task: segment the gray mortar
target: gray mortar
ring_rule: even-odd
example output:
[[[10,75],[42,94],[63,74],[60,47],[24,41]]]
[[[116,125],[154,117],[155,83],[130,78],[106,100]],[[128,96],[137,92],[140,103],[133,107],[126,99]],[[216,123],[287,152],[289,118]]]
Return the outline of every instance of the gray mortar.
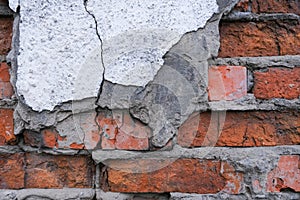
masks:
[[[246,57],[226,58],[219,58],[212,60],[209,61],[210,65],[226,65],[239,66],[243,66],[247,67],[251,71],[259,69],[265,69],[269,67],[280,67],[293,68],[298,66],[299,68],[300,64],[300,55],[288,55],[286,56],[280,56],[260,57]]]
[[[238,12],[234,11],[236,12],[232,12],[223,18],[221,19],[224,21],[263,21],[282,20],[300,20],[300,16],[296,14],[290,13],[283,13],[261,14],[257,14],[249,12]]]
[[[0,190],[0,200],[93,200],[95,197],[95,190],[91,189],[70,189],[64,188],[66,189],[35,189],[13,190]]]

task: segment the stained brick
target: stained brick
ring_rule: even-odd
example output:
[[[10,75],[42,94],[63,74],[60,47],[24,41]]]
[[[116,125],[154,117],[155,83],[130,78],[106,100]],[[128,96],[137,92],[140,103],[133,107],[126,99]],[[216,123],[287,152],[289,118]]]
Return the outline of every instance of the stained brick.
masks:
[[[13,110],[11,109],[0,109],[0,145],[10,144],[14,144],[15,143],[17,139],[14,134],[13,115]]]
[[[300,13],[300,4],[299,0],[252,0],[252,12],[257,13],[294,13],[299,15]]]
[[[147,160],[117,160],[107,163],[107,167],[106,171],[107,179],[106,185],[101,186],[106,190],[117,192],[137,192],[141,193],[146,192],[174,192],[197,193],[205,194],[208,193],[216,193],[222,191],[234,194],[238,194],[242,186],[243,176],[241,173],[236,172],[234,168],[227,163],[216,160],[208,160],[186,159],[171,160],[149,159]]]
[[[261,111],[257,112],[253,111],[247,112],[235,112],[231,111],[224,113],[204,113],[198,114],[196,113],[189,118],[179,129],[178,138],[178,144],[184,147],[216,146],[226,146],[241,147],[250,146],[248,147],[257,146],[293,145],[300,144],[300,111]],[[222,121],[225,116],[225,122]]]
[[[11,98],[11,97],[13,94],[14,93],[13,88],[10,82],[9,66],[5,63],[4,62],[0,63],[0,99],[4,99]]]
[[[107,117],[104,113],[100,113],[98,117],[98,123],[100,127],[101,131],[101,147],[104,149],[114,149],[135,150],[145,150],[149,149],[149,140],[148,138],[151,133],[150,128],[144,125],[140,122],[132,118],[127,111],[115,111],[114,117]]]
[[[209,68],[208,85],[209,100],[211,101],[226,100],[233,100],[238,99],[246,95],[247,93],[247,71],[245,67],[239,66],[217,66]]]
[[[93,178],[94,166],[92,161],[89,157],[81,156],[55,156],[51,155],[41,154],[26,153],[26,169],[25,188],[61,188],[65,187],[74,188],[88,188],[93,186]]]
[[[263,99],[281,98],[290,99],[294,99],[300,97],[300,67],[292,69],[284,69],[272,68],[265,72],[254,72],[254,87],[253,91],[256,98]]]
[[[267,190],[270,192],[279,192],[286,189],[290,189],[297,192],[300,192],[300,157],[297,155],[293,155],[291,156],[281,156],[278,162],[278,166],[268,174],[267,186]]]
[[[7,55],[11,48],[12,34],[13,18],[0,18],[0,55]]]
[[[256,22],[222,22],[220,25],[220,30],[221,44],[219,53],[219,57],[244,57],[267,56],[290,55],[296,55],[300,54],[300,21],[296,20],[276,20],[278,21]]]
[[[20,189],[24,188],[24,178],[25,174],[24,169],[24,154],[22,153],[18,153],[14,154],[0,154],[0,189]]]

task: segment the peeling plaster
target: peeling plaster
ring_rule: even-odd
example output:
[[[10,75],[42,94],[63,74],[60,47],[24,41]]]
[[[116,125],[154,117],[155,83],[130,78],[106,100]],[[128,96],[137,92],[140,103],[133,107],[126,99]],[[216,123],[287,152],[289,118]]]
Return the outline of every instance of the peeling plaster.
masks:
[[[145,86],[148,82],[152,80],[164,62],[163,57],[173,45],[177,43],[184,34],[204,27],[206,23],[219,8],[215,0],[190,0],[186,1],[172,0],[165,1],[155,0],[142,1],[138,0],[127,0],[123,1],[113,0],[108,2],[104,1],[89,0],[87,3],[87,9],[95,18],[98,24],[98,30],[103,42],[103,55],[104,65],[106,66],[105,79],[111,82],[123,85],[140,86]]]
[[[82,0],[50,1],[43,0],[39,1],[29,1],[25,0],[20,2],[20,36],[19,34],[20,45],[18,59],[17,79],[16,86],[18,96],[22,96],[26,104],[36,111],[48,110],[52,110],[55,106],[67,101],[76,100],[97,96],[103,76],[103,67],[101,63],[101,44],[96,33],[96,28],[94,20],[86,11]],[[16,2],[10,1],[12,9],[16,8]]]
[[[93,97],[97,97],[104,77],[110,82],[128,86],[143,86],[152,81],[164,62],[163,57],[172,46],[176,44],[185,33],[197,30],[204,27],[213,14],[219,10],[216,0],[191,0],[187,1],[171,0],[162,2],[158,0],[151,0],[144,2],[138,0],[130,1],[99,1],[67,0],[62,2],[41,0],[37,1],[22,0],[24,1],[9,0],[10,6],[15,12],[20,5],[20,46],[19,50],[16,87],[18,96],[35,111],[52,110],[56,106],[68,101]]]

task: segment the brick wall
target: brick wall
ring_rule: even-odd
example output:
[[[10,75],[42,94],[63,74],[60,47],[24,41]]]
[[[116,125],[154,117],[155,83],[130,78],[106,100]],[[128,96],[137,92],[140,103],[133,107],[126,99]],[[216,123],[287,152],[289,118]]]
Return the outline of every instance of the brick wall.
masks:
[[[218,56],[209,60],[207,96],[209,109],[196,111],[176,130],[176,134],[161,147],[153,146],[150,141],[153,130],[147,126],[145,121],[141,121],[127,111],[98,109],[96,114],[87,112],[64,117],[64,123],[70,123],[68,130],[62,130],[59,125],[63,114],[55,115],[55,125],[47,126],[46,117],[52,118],[56,111],[38,115],[37,122],[23,121],[22,127],[43,126],[33,130],[26,128],[15,135],[20,124],[15,122],[23,115],[32,115],[34,111],[13,114],[19,100],[14,94],[11,64],[7,58],[12,45],[13,23],[14,17],[5,0],[0,0],[0,7],[0,180],[0,199],[48,198],[53,199],[300,199],[300,65],[300,2],[296,0],[241,0],[229,14],[223,17],[219,25],[220,31],[220,48]],[[76,131],[71,122],[74,116],[79,116],[84,132],[83,141],[75,140]]]

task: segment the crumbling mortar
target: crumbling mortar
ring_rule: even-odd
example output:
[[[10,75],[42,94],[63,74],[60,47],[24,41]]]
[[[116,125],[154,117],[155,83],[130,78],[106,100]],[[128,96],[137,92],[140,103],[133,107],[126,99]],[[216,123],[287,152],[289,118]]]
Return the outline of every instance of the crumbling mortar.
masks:
[[[232,22],[241,21],[248,22],[246,21],[257,22],[273,21],[282,20],[300,20],[300,16],[296,14],[292,13],[284,14],[286,13],[279,13],[265,14],[267,13],[261,14],[257,14],[249,12],[240,12],[234,11],[227,15],[222,18],[222,21]]]

